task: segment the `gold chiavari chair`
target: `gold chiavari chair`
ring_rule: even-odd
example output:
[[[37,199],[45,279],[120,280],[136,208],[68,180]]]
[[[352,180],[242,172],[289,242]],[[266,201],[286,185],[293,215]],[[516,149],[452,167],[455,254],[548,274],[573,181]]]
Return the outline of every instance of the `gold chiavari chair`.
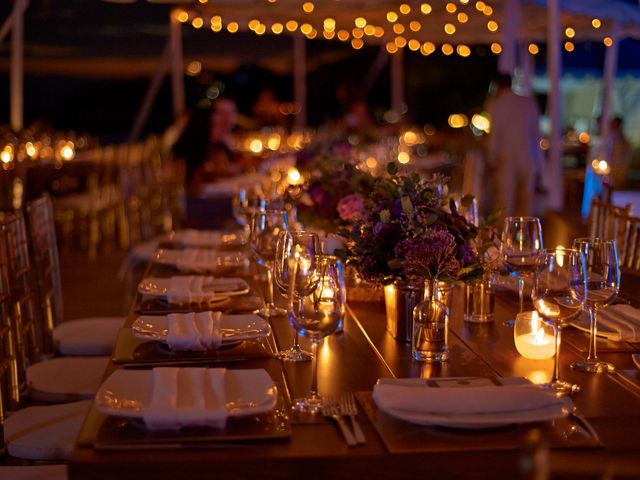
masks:
[[[619,253],[620,265],[624,271],[625,270],[640,273],[640,217],[634,217],[630,216],[625,219],[623,242],[619,246]]]
[[[49,352],[56,351],[63,355],[92,356],[108,355],[112,352],[118,332],[125,322],[123,317],[92,317],[75,319],[64,321],[63,310],[63,300],[61,278],[52,202],[47,194],[27,204],[28,228],[34,269],[36,273],[40,308],[44,322],[45,350]]]
[[[624,239],[626,220],[631,214],[632,207],[629,203],[625,207],[621,207],[602,202],[599,198],[594,198],[591,204],[589,218],[589,236],[602,238],[617,241],[618,245],[622,244]]]

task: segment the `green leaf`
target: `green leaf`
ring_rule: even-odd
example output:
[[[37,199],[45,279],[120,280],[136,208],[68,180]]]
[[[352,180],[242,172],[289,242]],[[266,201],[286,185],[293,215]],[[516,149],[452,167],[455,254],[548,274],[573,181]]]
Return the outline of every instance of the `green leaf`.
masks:
[[[398,170],[398,166],[397,163],[392,161],[387,164],[387,171],[389,174],[390,175],[394,175],[396,174]]]

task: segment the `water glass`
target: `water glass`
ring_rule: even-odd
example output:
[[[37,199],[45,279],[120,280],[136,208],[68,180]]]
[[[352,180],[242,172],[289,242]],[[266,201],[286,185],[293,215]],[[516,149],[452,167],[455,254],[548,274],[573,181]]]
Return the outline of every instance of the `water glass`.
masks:
[[[430,363],[439,363],[448,360],[449,355],[448,342],[449,310],[446,305],[434,299],[419,304],[415,307],[414,314],[412,342],[412,355],[415,361]]]
[[[493,276],[493,272],[485,272],[481,278],[465,283],[464,310],[464,320],[469,322],[480,323],[487,323],[493,321],[495,294]]]

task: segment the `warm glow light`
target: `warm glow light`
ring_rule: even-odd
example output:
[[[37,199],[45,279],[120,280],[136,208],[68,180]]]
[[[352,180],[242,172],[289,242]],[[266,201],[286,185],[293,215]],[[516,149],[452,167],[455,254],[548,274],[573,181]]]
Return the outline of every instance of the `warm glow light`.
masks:
[[[427,56],[431,54],[436,50],[436,45],[431,42],[424,42],[420,50],[423,55]]]
[[[300,26],[300,30],[303,34],[308,35],[313,29],[312,25],[308,23],[305,23]]]
[[[290,167],[287,173],[288,181],[290,185],[297,185],[301,184],[302,177],[300,173],[297,168],[293,167]]]
[[[334,38],[335,34],[335,32],[333,31],[324,31],[323,34],[324,38],[330,40]]]
[[[342,41],[346,41],[348,40],[350,35],[348,31],[344,30],[339,30],[337,33],[337,35],[338,39]],[[302,31],[302,26],[301,29]]]
[[[38,151],[34,144],[31,142],[26,142],[25,146],[25,150],[27,154],[30,158],[35,158],[37,155]]]
[[[376,25],[374,35],[378,38],[382,37],[384,34],[384,28]]]
[[[490,133],[490,120],[482,114],[473,114],[471,121],[472,125],[477,129],[486,133]]]
[[[410,30],[416,32],[420,30],[422,26],[419,21],[411,21],[409,24],[409,26]]]
[[[411,8],[408,4],[404,3],[406,4],[401,4],[399,8],[400,12],[405,15],[409,14],[411,12]]]
[[[401,24],[398,23],[393,25],[393,32],[399,35],[405,32],[405,27]]]
[[[260,24],[255,30],[255,33],[259,35],[263,35],[266,31],[266,27],[264,24]],[[230,26],[226,27],[229,28],[229,27]],[[230,23],[229,25],[231,25]]]
[[[75,156],[74,143],[69,141],[64,144],[60,151],[60,156],[61,156],[63,160],[68,161],[72,160]]]
[[[461,23],[465,23],[467,22],[469,18],[467,14],[463,12],[459,12],[457,16],[457,20]]]
[[[10,163],[13,159],[13,147],[10,145],[6,145],[2,151],[0,153],[0,160],[1,162],[6,164]]]
[[[406,152],[403,151],[398,153],[397,158],[398,162],[402,164],[406,164],[410,162],[410,155]]]
[[[361,17],[357,17],[354,21],[355,26],[360,28],[364,28],[367,24],[367,22],[365,18]]]
[[[298,27],[298,22],[294,20],[290,20],[285,23],[287,30],[291,32],[295,31]]]
[[[269,136],[269,137],[266,144],[268,149],[273,151],[277,151],[279,149],[281,141],[281,138],[279,134],[273,134]]]
[[[271,27],[272,32],[277,35],[282,33],[284,29],[283,25],[280,23],[274,23]]]
[[[313,12],[313,11],[315,7],[313,3],[311,2],[305,2],[302,6],[304,12],[309,13]]]
[[[369,24],[364,27],[364,31],[365,35],[370,36],[371,36],[375,35],[376,29],[377,28],[372,25]]]
[[[476,1],[475,7],[478,11],[482,12],[486,7],[486,4],[482,1],[478,1],[477,3]]]
[[[445,8],[448,13],[454,13],[457,11],[457,7],[454,3],[450,2],[448,3],[447,3]]]
[[[601,27],[602,23],[600,19],[596,18],[594,18],[591,23],[594,28],[597,29]]]
[[[316,29],[312,29],[312,31],[308,34],[306,35],[308,39],[313,39],[317,37],[317,31]]]
[[[422,3],[420,9],[421,7],[421,12],[426,15],[430,14],[432,11],[432,6],[428,3]]]
[[[392,11],[388,11],[386,15],[387,20],[392,23],[397,21],[398,19],[398,14]]]
[[[359,38],[354,38],[353,40],[352,38],[351,45],[352,47],[357,50],[362,48],[364,44],[363,40]]]
[[[491,44],[491,49],[492,53],[496,54],[500,54],[502,52],[502,48],[500,44],[496,42],[495,42]]]
[[[610,47],[613,45],[613,41],[611,37],[605,37],[603,40],[603,42],[606,47]]]
[[[454,25],[450,23],[446,23],[444,26],[444,30],[447,34],[451,35],[455,33],[456,29]]]
[[[211,26],[211,30],[215,32],[220,32],[222,29],[222,24],[220,23],[212,23]]]
[[[575,48],[573,42],[568,41],[564,43],[564,47],[567,52],[573,52]]]
[[[352,31],[352,36],[355,38],[361,38],[364,36],[364,32],[362,29],[358,28],[354,28]]]
[[[408,41],[408,46],[410,50],[415,51],[419,50],[421,46],[421,45],[419,41],[415,39],[412,39]]]
[[[202,68],[202,66],[201,62],[197,61],[192,61],[187,65],[186,69],[186,73],[189,75],[194,76],[200,73]]]
[[[261,140],[259,139],[254,139],[250,141],[249,146],[250,151],[254,153],[258,153],[262,152],[263,148],[263,144]]]
[[[483,10],[483,13],[487,16],[491,16],[493,13],[493,8],[490,6],[488,5],[487,4]]]
[[[368,157],[365,161],[366,166],[370,169],[373,169],[377,167],[378,163],[377,159],[373,157]]]
[[[177,13],[176,17],[179,22],[184,23],[188,21],[189,17],[188,13],[187,12],[182,10]]]
[[[469,57],[471,53],[471,50],[467,45],[461,44],[459,45],[458,45],[456,50],[459,56],[464,57]]]
[[[261,23],[260,21],[256,19],[253,19],[248,22],[248,28],[253,31],[254,31],[258,28]],[[212,24],[213,22],[213,17],[212,19]]]
[[[565,35],[569,38],[573,38],[575,35],[575,29],[574,29],[571,27],[567,27],[565,30]]]
[[[584,144],[588,144],[590,140],[590,135],[586,132],[581,132],[578,137],[579,141]]]
[[[334,19],[332,18],[326,18],[323,23],[323,27],[325,31],[334,31],[335,29],[336,23]]]
[[[407,41],[404,37],[400,36],[399,36],[395,38],[394,42],[397,47],[402,48],[406,46],[407,45]]]
[[[446,43],[444,44],[443,44],[441,48],[443,53],[444,54],[448,56],[454,53],[454,49],[451,44]]]
[[[602,171],[607,171],[608,169],[608,163],[604,160],[600,160],[598,163],[598,169]]]
[[[192,22],[192,26],[197,29],[201,28],[203,26],[204,22],[202,18],[200,17],[195,17]]]
[[[539,47],[534,43],[530,43],[528,47],[528,50],[530,54],[535,55],[539,53]]]
[[[387,42],[386,46],[386,50],[390,53],[396,53],[398,50],[398,48],[394,42]]]
[[[464,127],[468,125],[468,119],[466,115],[462,114],[453,114],[448,117],[448,124],[453,128],[460,128]]]
[[[231,33],[236,33],[239,29],[239,24],[236,22],[229,22],[227,25],[227,30]],[[265,29],[266,31],[266,26],[262,25],[264,31]]]
[[[499,27],[497,22],[493,20],[489,20],[491,21],[487,22],[487,29],[492,32],[493,32],[497,31]]]

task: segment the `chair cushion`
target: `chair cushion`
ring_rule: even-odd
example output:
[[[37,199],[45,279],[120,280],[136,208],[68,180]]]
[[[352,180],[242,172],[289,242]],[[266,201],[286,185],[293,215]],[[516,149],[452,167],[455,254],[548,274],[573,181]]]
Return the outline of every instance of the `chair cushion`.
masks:
[[[68,469],[67,465],[44,465],[34,466],[31,465],[27,466],[0,466],[0,478],[3,480],[67,480],[68,476]]]
[[[9,455],[19,458],[38,460],[66,460],[74,447],[75,441],[91,403],[89,400],[59,405],[27,407],[10,415],[5,422],[5,439]]]
[[[27,369],[27,383],[29,390],[29,396],[35,400],[52,403],[57,403],[81,400],[93,398],[101,382],[109,361],[109,357],[61,357],[36,363]]]
[[[125,319],[122,317],[91,317],[87,318],[76,319],[64,322],[56,326],[53,331],[53,337],[57,350],[63,355],[82,355],[86,356],[97,355],[110,355],[114,347],[119,329],[123,327]]]

